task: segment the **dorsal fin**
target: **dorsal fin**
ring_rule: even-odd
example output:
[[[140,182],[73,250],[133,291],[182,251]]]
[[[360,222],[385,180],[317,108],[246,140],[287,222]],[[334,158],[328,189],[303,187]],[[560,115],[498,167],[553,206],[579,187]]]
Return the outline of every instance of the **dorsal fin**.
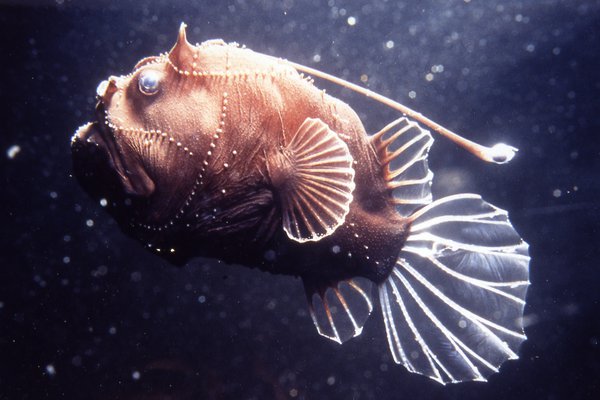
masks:
[[[353,159],[346,144],[320,119],[307,118],[294,134],[289,143],[267,159],[267,167],[271,181],[276,190],[281,203],[283,228],[289,237],[297,242],[318,241],[323,237],[331,234],[344,222],[353,198],[354,178]]]
[[[417,208],[432,202],[431,187],[433,173],[429,170],[427,159],[429,150],[433,142],[431,135],[428,130],[423,129],[415,122],[404,117],[396,120],[389,124],[380,131],[371,137],[371,141],[378,154],[384,173],[386,182],[392,196],[398,212],[404,216],[408,216]]]

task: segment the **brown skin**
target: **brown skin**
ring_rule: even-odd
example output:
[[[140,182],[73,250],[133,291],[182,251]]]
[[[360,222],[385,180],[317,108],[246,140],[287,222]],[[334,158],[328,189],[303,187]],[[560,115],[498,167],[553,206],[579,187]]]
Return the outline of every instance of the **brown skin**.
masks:
[[[322,287],[354,276],[364,276],[376,282],[386,279],[406,238],[409,223],[395,211],[378,156],[357,115],[348,105],[318,89],[286,64],[252,51],[217,42],[206,42],[199,46],[190,46],[183,30],[170,54],[141,60],[132,74],[122,77],[111,77],[100,90],[96,122],[80,129],[74,137],[72,146],[76,175],[93,197],[105,197],[110,200],[109,210],[126,232],[175,264],[181,264],[196,256],[212,257],[272,272],[300,276]],[[283,231],[279,198],[295,171],[286,161],[285,146],[306,118],[319,118],[345,142],[354,160],[355,187],[349,213],[334,233],[317,241],[299,243],[290,239]],[[140,91],[139,80],[150,69],[159,77],[159,90],[148,96]]]

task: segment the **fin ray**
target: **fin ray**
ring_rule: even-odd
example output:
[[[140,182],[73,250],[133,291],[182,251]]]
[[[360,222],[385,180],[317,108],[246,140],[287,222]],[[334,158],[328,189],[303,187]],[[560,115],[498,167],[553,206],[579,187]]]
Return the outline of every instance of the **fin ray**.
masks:
[[[372,311],[373,307],[371,295],[374,284],[366,278],[356,277],[351,279],[341,281],[334,285],[323,288],[318,284],[313,283],[309,280],[303,279],[308,302],[310,315],[319,334],[340,344],[361,334],[364,325]]]
[[[526,291],[529,284],[528,248],[509,222],[506,212],[483,201],[479,195],[461,194],[438,200],[413,214],[411,232],[391,274],[379,287],[379,295],[390,349],[396,362],[404,365],[408,370],[422,374],[442,383],[476,380],[485,381],[489,375],[497,371],[504,361],[518,358],[517,350],[525,338],[522,321]],[[407,329],[414,334],[410,337],[400,329]]]
[[[345,142],[320,119],[307,118],[298,129],[284,149],[286,156],[278,159],[288,174],[276,187],[280,192],[283,228],[289,238],[299,242],[316,241],[332,233],[344,222],[353,198],[354,178],[353,159]],[[271,171],[278,167],[270,167]]]
[[[433,174],[428,167],[428,153],[433,141],[429,131],[421,128],[418,124],[404,117],[396,120],[389,124],[380,131],[371,137],[371,142],[376,150],[382,167],[390,194],[398,212],[404,216],[409,216],[414,210],[431,202],[431,185]]]

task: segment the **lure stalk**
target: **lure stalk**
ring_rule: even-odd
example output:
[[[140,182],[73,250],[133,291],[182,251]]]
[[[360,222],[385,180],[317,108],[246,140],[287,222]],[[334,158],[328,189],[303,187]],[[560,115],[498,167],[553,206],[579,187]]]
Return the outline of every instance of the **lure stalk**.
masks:
[[[375,92],[368,89],[321,71],[299,64],[286,60],[284,61],[299,71],[306,73],[331,82],[354,91],[396,110],[428,127],[437,133],[445,137],[484,161],[499,164],[510,162],[518,149],[503,143],[498,143],[490,147],[484,146],[463,137],[451,131],[419,113],[404,105]]]

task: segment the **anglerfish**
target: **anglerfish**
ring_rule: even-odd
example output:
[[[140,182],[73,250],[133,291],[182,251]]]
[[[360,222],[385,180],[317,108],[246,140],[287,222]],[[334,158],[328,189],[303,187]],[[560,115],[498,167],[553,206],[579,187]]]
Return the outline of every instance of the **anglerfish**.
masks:
[[[401,104],[365,88],[320,71],[219,40],[190,45],[182,23],[175,46],[167,53],[142,59],[127,76],[112,76],[98,84],[95,119],[79,128],[71,140],[75,175],[91,197],[102,201],[121,229],[155,254],[181,266],[194,257],[207,257],[302,279],[307,298],[310,315],[319,334],[341,344],[361,334],[377,297],[392,358],[407,369],[442,383],[487,379],[507,359],[516,359],[520,344],[524,341],[523,313],[529,280],[529,248],[510,223],[507,212],[486,202],[477,194],[457,194],[433,200],[431,190],[433,175],[428,166],[428,153],[434,141],[431,132],[446,137],[486,162],[507,163],[517,150],[502,143],[488,148],[458,135]],[[400,117],[369,136],[356,112],[349,105],[318,88],[312,78],[325,79],[355,91],[398,111]]]

